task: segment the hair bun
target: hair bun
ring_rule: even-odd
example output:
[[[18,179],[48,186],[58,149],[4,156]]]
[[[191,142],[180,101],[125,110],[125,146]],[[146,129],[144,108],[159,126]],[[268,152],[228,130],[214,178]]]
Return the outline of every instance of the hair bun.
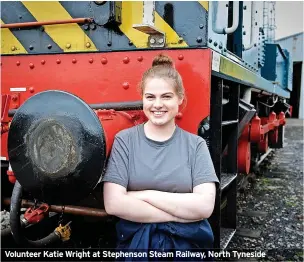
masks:
[[[154,58],[152,63],[152,67],[161,65],[163,66],[174,67],[173,61],[169,56],[162,54],[160,54],[158,55]]]

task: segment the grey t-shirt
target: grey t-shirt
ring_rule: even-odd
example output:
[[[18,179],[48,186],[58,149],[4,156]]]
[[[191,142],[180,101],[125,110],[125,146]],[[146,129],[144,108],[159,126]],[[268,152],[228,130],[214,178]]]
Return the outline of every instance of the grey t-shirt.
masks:
[[[208,182],[218,182],[208,148],[204,139],[196,135],[190,133],[176,126],[174,133],[170,139],[162,142],[152,140],[146,137],[143,124],[118,132],[115,138],[109,159],[105,175],[102,180],[104,182],[110,182],[118,184],[124,187],[129,191],[150,190],[155,190],[176,193],[192,193],[194,187],[200,184]]]

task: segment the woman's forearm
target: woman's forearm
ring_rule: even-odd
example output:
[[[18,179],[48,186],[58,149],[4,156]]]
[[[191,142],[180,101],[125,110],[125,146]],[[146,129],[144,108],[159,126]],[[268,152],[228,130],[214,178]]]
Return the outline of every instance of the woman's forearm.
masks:
[[[214,200],[215,196],[211,192],[210,194],[188,193],[172,193],[150,190],[144,191],[138,191],[128,192],[128,194],[132,196],[142,200],[165,212],[177,217],[184,219],[198,220],[210,217],[212,213],[214,205]]]
[[[113,202],[108,204],[108,209],[106,206],[106,211],[110,214],[130,221],[142,223],[153,223],[166,222],[170,222],[175,221],[173,222],[187,223],[195,221],[193,220],[189,220],[176,217],[148,203],[138,199],[131,197],[127,195],[122,195]]]

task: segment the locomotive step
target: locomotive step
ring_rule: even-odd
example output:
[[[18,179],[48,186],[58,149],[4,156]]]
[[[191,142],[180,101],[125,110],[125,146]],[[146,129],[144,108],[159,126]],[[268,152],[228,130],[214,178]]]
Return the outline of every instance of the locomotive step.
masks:
[[[231,174],[226,173],[222,173],[221,176],[221,190],[223,191],[228,188],[231,183],[236,179],[237,175],[235,172],[235,174],[231,173]]]
[[[230,241],[234,235],[236,231],[236,229],[228,228],[223,228],[223,226],[220,230],[220,249],[222,250],[226,249],[226,248],[228,245]]]

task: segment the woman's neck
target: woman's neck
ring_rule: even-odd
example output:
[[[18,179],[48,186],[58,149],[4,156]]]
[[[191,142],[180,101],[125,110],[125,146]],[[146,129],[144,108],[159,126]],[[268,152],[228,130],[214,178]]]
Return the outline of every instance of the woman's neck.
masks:
[[[159,126],[155,125],[149,121],[144,125],[144,130],[146,137],[147,137],[152,140],[161,142],[164,141],[165,141],[171,138],[175,130],[176,126],[174,121],[171,122],[166,125],[163,125]]]

